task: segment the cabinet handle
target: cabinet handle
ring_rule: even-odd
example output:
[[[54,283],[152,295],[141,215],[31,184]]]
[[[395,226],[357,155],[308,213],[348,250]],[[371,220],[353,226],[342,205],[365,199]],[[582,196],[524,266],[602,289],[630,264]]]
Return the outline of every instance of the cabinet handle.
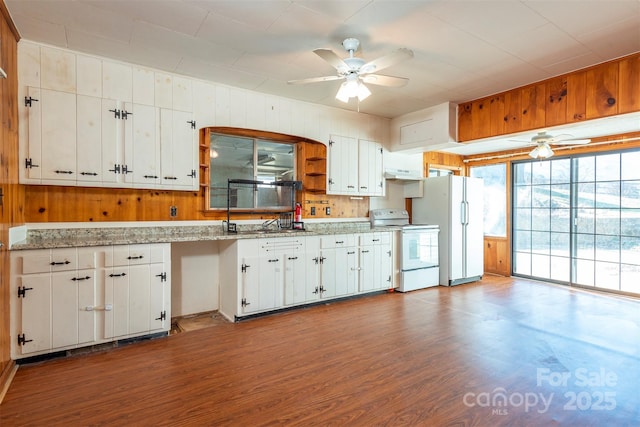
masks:
[[[369,253],[369,250],[362,250],[361,253]]]
[[[269,259],[268,262],[270,263],[274,262],[278,262],[280,260],[278,259]]]
[[[170,176],[166,176],[162,179],[169,180],[177,180],[177,177]]]
[[[381,240],[379,239],[372,239],[373,242],[377,242]]]
[[[143,255],[139,255],[141,256],[130,256],[126,258],[129,260],[143,259]]]
[[[109,277],[122,277],[126,276],[126,273],[122,273],[118,274],[110,274]]]
[[[94,172],[81,172],[80,175],[87,176],[97,176],[98,174]]]
[[[355,254],[355,251],[349,251],[348,250],[347,255]]]
[[[145,175],[142,177],[149,179],[156,179],[159,177],[155,175]]]
[[[315,290],[311,293],[315,294],[318,294],[319,292],[319,288],[317,287],[315,287]]]
[[[289,257],[286,259],[291,260],[296,260],[299,258],[297,257]]]
[[[54,266],[57,265],[65,265],[70,264],[70,261],[66,260],[62,262],[55,262],[55,261],[50,263],[50,265]]]
[[[338,244],[342,244],[345,242],[343,241],[337,241],[334,243]]]
[[[70,280],[74,281],[80,281],[87,280],[91,278],[90,276],[87,276],[83,277],[75,277]]]
[[[72,171],[62,170],[55,170],[54,172],[57,174],[73,174],[73,172]]]
[[[352,185],[348,185],[347,188],[352,189],[356,187]]]
[[[360,189],[366,189],[369,187],[365,186],[361,186]]]

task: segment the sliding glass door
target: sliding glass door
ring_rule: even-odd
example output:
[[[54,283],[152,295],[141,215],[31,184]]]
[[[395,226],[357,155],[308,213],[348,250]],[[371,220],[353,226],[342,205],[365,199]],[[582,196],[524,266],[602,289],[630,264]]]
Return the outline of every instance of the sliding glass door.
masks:
[[[513,164],[513,195],[512,199],[513,229],[513,274],[552,281],[640,294],[640,152],[636,151],[623,152],[522,162]]]

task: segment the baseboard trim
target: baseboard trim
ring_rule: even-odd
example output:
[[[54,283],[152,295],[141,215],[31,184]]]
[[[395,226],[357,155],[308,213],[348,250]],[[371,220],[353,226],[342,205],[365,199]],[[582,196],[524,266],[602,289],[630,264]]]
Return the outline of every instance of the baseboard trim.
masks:
[[[1,404],[5,396],[16,373],[18,369],[18,365],[12,359],[0,377],[0,404]]]

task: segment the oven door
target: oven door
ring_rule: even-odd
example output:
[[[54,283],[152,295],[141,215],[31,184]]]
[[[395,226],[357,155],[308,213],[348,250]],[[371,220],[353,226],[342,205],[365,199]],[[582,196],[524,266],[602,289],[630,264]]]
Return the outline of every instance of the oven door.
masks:
[[[404,227],[401,234],[402,238],[401,269],[403,271],[434,267],[439,266],[438,241],[439,228],[435,227],[411,227]]]

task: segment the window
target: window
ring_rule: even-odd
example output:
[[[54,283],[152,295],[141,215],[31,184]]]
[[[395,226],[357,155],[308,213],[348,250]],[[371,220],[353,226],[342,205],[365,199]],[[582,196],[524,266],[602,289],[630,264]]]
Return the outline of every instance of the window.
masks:
[[[488,236],[506,237],[506,172],[507,170],[505,163],[482,166],[471,167],[471,176],[484,179],[484,234]]]
[[[211,133],[210,140],[210,209],[226,209],[228,180],[233,179],[255,180],[265,182],[288,181],[295,180],[295,144],[277,142],[257,138]],[[261,209],[278,207],[282,205],[284,187],[260,186],[253,191],[246,191],[247,187],[234,189],[230,195],[230,206],[236,208],[254,208]]]
[[[640,162],[640,151],[619,152],[513,164],[513,270],[514,274],[612,290],[640,294],[640,170],[637,166]]]

